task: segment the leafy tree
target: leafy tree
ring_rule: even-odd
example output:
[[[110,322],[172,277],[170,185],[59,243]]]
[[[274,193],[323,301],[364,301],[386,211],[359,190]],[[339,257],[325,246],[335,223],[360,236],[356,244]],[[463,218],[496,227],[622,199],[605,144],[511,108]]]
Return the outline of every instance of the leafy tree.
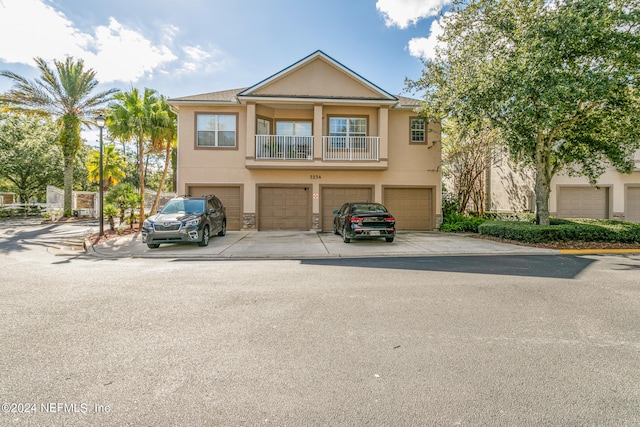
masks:
[[[443,32],[435,59],[427,60],[421,79],[408,83],[408,88],[425,90],[426,114],[455,117],[463,126],[484,117],[499,131],[514,158],[531,166],[535,172],[536,220],[538,224],[549,224],[550,181],[561,169],[584,175],[594,184],[608,163],[625,173],[632,170],[632,154],[640,145],[638,80],[640,67],[640,0],[569,0],[559,1],[537,0],[523,2],[515,0],[454,0],[452,8],[443,19]]]
[[[103,183],[105,192],[110,187],[119,183],[125,176],[124,168],[126,167],[124,159],[121,157],[114,144],[108,144],[103,146]],[[92,150],[87,161],[88,179],[92,182],[99,182],[100,174],[100,154],[99,150]]]
[[[21,200],[26,202],[33,197],[43,201],[46,191],[46,185],[60,182],[62,178],[62,158],[56,146],[57,131],[54,123],[47,119],[30,118],[25,116],[7,115],[0,115],[0,178],[12,183],[8,189],[18,194]]]
[[[166,101],[165,97],[161,96],[157,104],[154,109],[152,134],[152,149],[154,153],[164,152],[164,166],[162,176],[158,187],[158,191],[151,210],[153,214],[157,209],[171,163],[171,159],[172,149],[177,146],[177,116],[170,108]]]
[[[93,93],[98,84],[95,71],[84,68],[84,61],[67,57],[65,61],[54,60],[55,69],[50,68],[42,58],[34,58],[41,73],[41,78],[30,81],[10,71],[1,71],[0,75],[13,80],[14,86],[10,91],[0,96],[0,103],[6,103],[11,110],[43,116],[50,116],[56,118],[59,129],[58,140],[62,152],[64,164],[64,210],[66,215],[71,214],[75,157],[82,145],[80,134],[81,125],[90,125],[93,118],[102,112],[101,106],[108,101],[116,89]]]
[[[156,91],[146,88],[142,94],[134,87],[130,92],[119,93],[114,96],[115,102],[110,105],[111,111],[107,117],[107,125],[110,135],[123,141],[133,141],[137,144],[138,158],[138,165],[140,208],[140,218],[145,219],[144,202],[145,185],[144,174],[144,163],[145,143],[151,140],[154,126],[153,121],[153,113],[158,100]]]
[[[116,206],[120,213],[119,218],[122,225],[125,219],[126,210],[129,209],[133,210],[140,202],[140,197],[135,187],[128,183],[121,183],[107,190],[105,197],[106,203]],[[133,220],[131,224],[133,227]]]
[[[456,207],[459,214],[467,209],[472,208],[481,215],[486,207],[486,175],[492,164],[492,157],[495,151],[498,139],[497,131],[489,127],[486,122],[480,122],[472,123],[465,127],[460,126],[457,120],[447,120],[443,129],[442,150],[443,174],[452,180],[453,188],[453,194],[457,195]]]

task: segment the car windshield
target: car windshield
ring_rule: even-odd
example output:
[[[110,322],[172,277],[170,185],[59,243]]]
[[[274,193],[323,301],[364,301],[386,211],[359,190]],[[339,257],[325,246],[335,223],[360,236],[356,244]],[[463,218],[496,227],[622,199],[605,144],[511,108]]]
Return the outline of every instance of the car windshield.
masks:
[[[164,207],[160,212],[164,214],[187,213],[191,214],[194,213],[200,213],[204,212],[205,208],[205,200],[171,200]]]
[[[388,212],[382,204],[368,203],[362,204],[354,204],[352,207],[352,212],[357,214],[358,213],[367,213],[369,212],[384,213]]]

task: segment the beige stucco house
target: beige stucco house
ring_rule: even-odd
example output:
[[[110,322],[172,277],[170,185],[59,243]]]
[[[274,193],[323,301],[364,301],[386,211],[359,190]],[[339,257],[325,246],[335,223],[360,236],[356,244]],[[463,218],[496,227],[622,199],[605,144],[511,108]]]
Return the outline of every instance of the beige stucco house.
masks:
[[[178,194],[202,195],[215,193],[227,208],[228,229],[282,230],[283,229],[332,231],[333,211],[347,201],[381,201],[395,217],[398,230],[432,230],[441,222],[440,125],[419,117],[415,110],[421,104],[417,100],[391,95],[319,50],[251,87],[169,99],[169,103],[178,114],[178,145],[177,184]]]
[[[550,215],[561,218],[583,218],[614,219],[640,223],[640,150],[634,155],[635,169],[631,174],[624,174],[611,167],[598,179],[595,187],[589,184],[588,179],[584,177],[573,177],[561,172],[552,179],[549,207]],[[487,191],[490,195],[489,211],[535,211],[534,177],[531,171],[522,171],[513,167],[506,157],[501,157],[492,167]]]
[[[591,186],[585,177],[572,177],[565,174],[558,174],[551,182],[552,195],[550,201],[550,214],[565,218],[599,218],[623,220],[633,222],[640,222],[640,151],[637,151],[634,156],[635,168],[631,174],[623,174],[610,167],[597,181],[597,187]]]

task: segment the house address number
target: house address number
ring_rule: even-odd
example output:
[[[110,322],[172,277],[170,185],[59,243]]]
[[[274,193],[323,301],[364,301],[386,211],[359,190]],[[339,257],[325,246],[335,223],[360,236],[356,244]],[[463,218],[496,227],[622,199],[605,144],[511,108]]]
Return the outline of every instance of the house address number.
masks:
[[[312,175],[314,174],[310,175],[310,179],[314,180],[315,179],[321,179],[321,175]]]

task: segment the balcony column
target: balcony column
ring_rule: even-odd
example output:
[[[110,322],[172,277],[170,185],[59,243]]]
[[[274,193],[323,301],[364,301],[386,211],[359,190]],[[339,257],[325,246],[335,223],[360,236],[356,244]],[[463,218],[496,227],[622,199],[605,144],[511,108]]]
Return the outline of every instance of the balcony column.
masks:
[[[322,139],[323,135],[323,107],[320,103],[320,105],[314,105],[313,137],[313,160],[322,159],[323,155],[323,143]]]
[[[247,103],[247,107],[246,128],[246,158],[251,159],[255,159],[256,153],[256,103]]]
[[[389,111],[388,107],[380,107],[378,111],[378,135],[380,140],[379,149],[379,161],[388,160],[389,129],[389,118],[388,120]]]

